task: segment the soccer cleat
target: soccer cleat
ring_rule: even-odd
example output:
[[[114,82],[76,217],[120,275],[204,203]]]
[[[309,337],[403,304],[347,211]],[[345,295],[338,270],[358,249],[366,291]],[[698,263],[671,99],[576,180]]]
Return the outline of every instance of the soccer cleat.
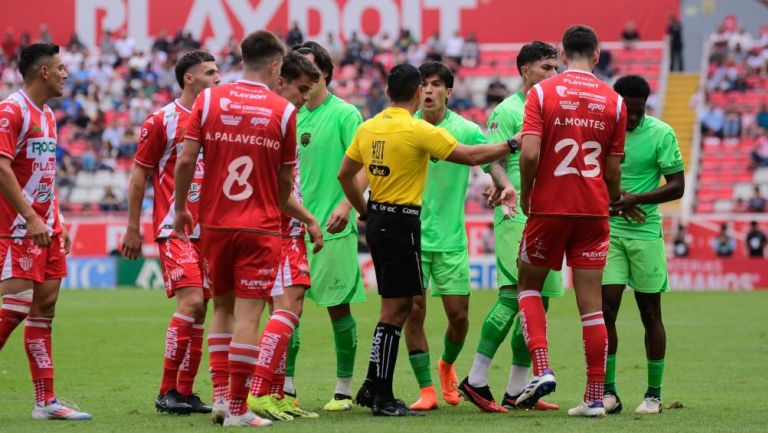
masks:
[[[568,415],[571,416],[596,417],[605,417],[606,413],[602,403],[602,401],[595,401],[591,402],[581,401],[577,406],[568,410]]]
[[[217,397],[219,398],[215,399],[212,405],[212,411],[211,413],[212,417],[212,421],[216,424],[223,424],[224,421],[229,411],[229,402],[222,397]]]
[[[495,401],[488,386],[480,387],[474,387],[468,383],[468,378],[466,378],[458,385],[458,392],[467,400],[479,408],[482,412],[499,413],[505,413],[509,411],[505,408],[498,405]]]
[[[657,414],[661,413],[663,408],[661,400],[658,398],[646,395],[642,402],[640,404],[635,410],[635,414]]]
[[[454,406],[460,404],[461,398],[457,390],[458,381],[453,364],[449,364],[440,359],[438,363],[438,371],[441,384],[441,390],[444,401],[448,404]]]
[[[423,411],[427,411],[431,410],[438,409],[438,401],[435,388],[432,385],[427,387],[421,388],[420,394],[420,398],[414,403],[409,406],[410,410]]]
[[[384,401],[374,401],[372,409],[373,416],[401,417],[406,416],[424,416],[424,413],[409,409],[402,400],[394,399]]]
[[[273,396],[277,408],[284,413],[292,416],[295,418],[308,418],[310,419],[319,418],[319,415],[316,413],[307,411],[300,408],[298,406],[293,398],[286,396],[282,398],[278,398],[277,396]]]
[[[92,419],[92,415],[88,413],[79,411],[75,405],[69,404],[55,400],[53,400],[47,405],[36,405],[32,412],[32,419],[37,420],[66,420],[83,421]]]
[[[373,392],[372,384],[370,384],[368,379],[365,380],[358,391],[355,398],[355,403],[360,406],[365,407],[372,408],[374,399]]]
[[[193,393],[188,396],[185,401],[191,408],[191,413],[201,413],[205,414],[212,413],[212,407],[205,405],[197,394]]]
[[[505,392],[501,405],[505,408],[512,410],[513,409],[517,409],[516,401],[519,395],[511,396]],[[535,410],[547,411],[548,410],[559,410],[560,408],[558,405],[551,403],[546,402],[542,400],[538,400],[535,404],[533,408]]]
[[[555,378],[551,369],[545,369],[540,375],[532,377],[529,383],[517,399],[516,404],[517,408],[528,409],[534,408],[537,401],[542,397],[555,391],[556,387],[556,383]]]
[[[337,393],[323,408],[323,410],[328,411],[344,411],[352,409],[353,403],[351,396],[346,395]]]
[[[261,417],[277,421],[288,421],[293,420],[292,416],[282,412],[281,410],[276,407],[274,399],[271,395],[266,395],[258,397],[255,397],[249,393],[247,400],[247,406],[252,412]]]
[[[187,415],[191,413],[192,407],[187,403],[185,398],[176,390],[171,390],[162,395],[158,396],[155,405],[158,412],[162,412],[172,414]]]
[[[228,413],[224,419],[223,424],[224,427],[263,427],[270,426],[273,424],[271,420],[262,418],[258,416],[249,410],[247,410],[243,415],[235,416]]]
[[[603,404],[606,414],[619,414],[623,409],[621,400],[618,395],[609,392],[604,394],[603,399]]]

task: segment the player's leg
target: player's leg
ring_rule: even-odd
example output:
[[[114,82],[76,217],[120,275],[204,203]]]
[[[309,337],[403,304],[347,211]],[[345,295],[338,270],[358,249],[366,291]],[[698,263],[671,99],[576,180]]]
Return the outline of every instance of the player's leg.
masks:
[[[213,299],[213,313],[211,318],[207,340],[209,353],[209,369],[213,386],[213,393],[212,418],[214,423],[222,424],[229,409],[229,362],[228,355],[234,329],[234,293],[230,291],[215,295]]]
[[[202,350],[204,335],[204,327],[208,301],[203,288],[186,288],[176,292],[177,308],[181,303],[194,304],[186,306],[187,312],[192,307],[194,322],[191,329],[186,350],[179,369],[177,390],[191,408],[192,413],[211,413],[211,407],[204,404],[198,395],[194,391],[194,382],[197,375],[202,358]],[[197,293],[193,295],[186,289],[194,289]],[[184,298],[190,297],[194,299],[179,299],[180,292]]]
[[[607,414],[621,413],[622,405],[616,387],[616,356],[618,348],[618,336],[615,324],[620,308],[623,293],[629,278],[629,265],[624,238],[611,237],[608,254],[606,267],[603,274],[602,291],[603,312],[608,336],[608,352],[606,364],[606,372],[603,403]]]
[[[2,297],[2,306],[0,309],[0,349],[1,351],[9,336],[28,315],[32,300],[33,292],[31,286],[26,288],[6,289],[4,282],[0,282],[0,297]]]
[[[336,356],[336,373],[337,381],[333,398],[324,406],[323,410],[332,411],[349,410],[352,406],[352,378],[358,341],[357,324],[351,312],[350,303],[346,303],[328,307],[328,311],[332,326],[334,338],[334,345]]]
[[[424,323],[426,315],[426,296],[416,296],[410,313],[404,327],[405,341],[409,356],[409,361],[421,392],[418,400],[409,406],[410,409],[426,411],[438,408],[437,394],[432,382],[430,357],[427,338],[424,329]],[[429,288],[429,280],[432,273],[432,260],[436,253],[422,252],[422,266],[423,284],[425,288]]]

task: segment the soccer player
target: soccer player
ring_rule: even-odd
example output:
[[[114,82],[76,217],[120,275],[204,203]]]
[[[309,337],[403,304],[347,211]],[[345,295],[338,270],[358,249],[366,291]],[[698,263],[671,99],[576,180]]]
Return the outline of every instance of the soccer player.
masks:
[[[470,291],[469,278],[469,262],[464,215],[464,205],[469,175],[469,166],[440,161],[436,158],[431,158],[423,198],[421,218],[421,228],[423,284],[426,289],[432,281],[432,296],[441,297],[448,323],[444,339],[443,355],[437,364],[444,402],[456,406],[461,401],[455,386],[458,382],[453,365],[464,343],[468,327],[468,312]],[[414,116],[446,130],[460,142],[470,145],[483,144],[486,140],[478,125],[447,109],[447,102],[453,88],[454,74],[448,66],[439,62],[428,62],[418,67],[423,81],[421,96],[421,109]],[[405,325],[405,339],[411,365],[421,391],[419,400],[409,406],[413,410],[430,410],[438,408],[438,401],[435,389],[432,385],[428,344],[424,328],[426,312],[425,296],[415,296],[412,311]]]
[[[281,209],[285,208],[291,194],[296,154],[295,107],[269,90],[279,76],[285,49],[281,41],[269,31],[255,31],[241,42],[244,71],[243,79],[232,84],[206,89],[196,98],[189,121],[183,150],[177,161],[175,177],[175,232],[184,239],[192,232],[193,222],[186,200],[200,150],[204,150],[206,169],[203,179],[200,203],[201,251],[206,278],[211,283],[214,293],[214,316],[209,333],[216,338],[213,345],[216,350],[227,344],[227,334],[232,333],[226,362],[220,349],[211,354],[212,379],[216,388],[229,381],[229,398],[228,409],[225,395],[216,395],[213,407],[214,420],[222,420],[225,427],[270,425],[271,421],[259,417],[247,408],[246,401],[250,385],[254,382],[257,389],[270,384],[298,319],[297,311],[276,308],[259,339],[259,319],[277,279],[281,253],[280,226]]]
[[[336,178],[343,156],[362,120],[362,116],[356,108],[332,94],[328,89],[333,77],[333,63],[327,50],[316,42],[308,41],[294,50],[305,56],[317,66],[323,76],[310,92],[310,99],[297,114],[297,134],[299,141],[299,161],[301,168],[301,192],[308,210],[320,221],[325,242],[323,251],[317,254],[309,253],[308,258],[313,283],[306,296],[321,307],[327,308],[331,322],[336,356],[336,371],[337,383],[333,396],[323,408],[327,411],[340,411],[352,409],[352,380],[357,344],[357,325],[351,313],[350,304],[365,301],[365,294],[357,256],[357,228],[351,205],[345,198]],[[296,397],[296,388],[294,378],[296,357],[300,346],[300,334],[297,330],[292,336],[287,363],[286,394]]]
[[[518,281],[519,318],[533,362],[534,376],[516,402],[517,406],[532,407],[538,399],[554,390],[556,386],[547,351],[546,320],[541,291],[551,269],[560,270],[564,254],[573,270],[573,279],[577,304],[581,317],[587,372],[587,385],[583,400],[567,414],[574,416],[604,416],[603,393],[607,339],[601,300],[601,280],[607,254],[609,203],[620,199],[620,164],[623,154],[627,117],[622,98],[591,73],[599,55],[597,36],[590,27],[575,25],[564,31],[562,61],[569,69],[563,73],[533,86],[526,98],[520,161],[521,179],[520,205],[528,217],[521,242]]]
[[[610,219],[610,245],[606,267],[602,282],[603,309],[608,335],[608,351],[605,386],[603,401],[607,413],[619,413],[622,408],[616,387],[616,355],[618,347],[618,337],[615,324],[625,287],[629,285],[633,290],[644,328],[648,378],[647,389],[643,400],[634,412],[644,414],[656,414],[662,411],[661,396],[666,340],[661,310],[661,294],[670,290],[667,268],[665,247],[658,204],[678,199],[683,195],[685,186],[683,161],[674,131],[670,126],[656,118],[645,114],[646,101],[651,91],[646,79],[635,75],[620,77],[614,85],[614,90],[624,98],[627,111],[626,157],[621,166],[622,176],[621,181],[622,197],[611,208],[618,214]],[[645,223],[630,222],[621,217],[638,205],[644,212]],[[658,186],[662,175],[666,181],[666,185]]]
[[[171,319],[166,335],[162,379],[155,406],[159,412],[176,413],[210,413],[212,408],[203,404],[198,395],[193,392],[193,384],[201,361],[205,318],[211,291],[203,282],[202,264],[199,257],[200,228],[197,224],[201,182],[204,171],[202,154],[198,155],[194,178],[187,199],[194,226],[189,242],[182,242],[174,233],[174,208],[173,204],[175,163],[182,150],[191,107],[200,91],[219,84],[220,78],[214,57],[210,53],[195,50],[184,54],[178,61],[175,68],[176,79],[182,91],[181,97],[147,117],[142,127],[128,191],[128,226],[122,247],[123,255],[130,260],[136,260],[142,252],[142,235],[140,231],[141,208],[148,178],[152,175],[154,192],[153,221],[167,297],[176,297],[176,309]]]
[[[496,145],[480,146],[468,146],[461,144],[445,130],[413,116],[421,102],[421,74],[414,66],[403,64],[394,67],[389,73],[387,92],[393,104],[361,126],[345,155],[338,177],[346,196],[365,221],[367,217],[366,236],[374,264],[380,294],[382,298],[380,318],[374,333],[369,360],[368,376],[355,397],[359,405],[370,407],[375,416],[407,416],[424,414],[410,409],[393,395],[392,382],[396,362],[401,330],[412,310],[414,297],[424,295],[421,259],[421,205],[430,157],[467,165],[490,162],[517,150],[518,142],[512,139]],[[370,182],[370,199],[366,205],[360,183],[355,178],[364,166]]]
[[[272,307],[280,309],[285,302],[301,317],[305,292],[311,285],[305,239],[306,228],[302,220],[282,213],[281,220],[282,257],[278,279],[272,293],[273,297]],[[279,420],[289,420],[293,418],[317,418],[318,414],[301,409],[293,398],[285,398],[284,387],[287,350],[285,350],[270,386],[259,389],[252,388],[247,404],[255,413]],[[320,72],[314,64],[298,53],[292,52],[285,56],[281,69],[281,73],[273,90],[277,94],[287,100],[299,110],[308,100],[310,91],[320,78]],[[295,174],[292,196],[289,200],[290,205],[303,214],[302,218],[317,236],[315,243],[315,251],[322,247],[322,232],[317,221],[301,204],[299,167],[297,163]],[[281,287],[284,294],[276,296]]]
[[[59,402],[54,392],[54,369],[51,332],[56,303],[62,279],[66,276],[66,247],[55,191],[57,129],[54,114],[46,104],[49,99],[62,96],[68,75],[61,61],[57,44],[31,44],[22,50],[19,57],[19,70],[23,78],[23,88],[0,103],[0,260],[4,265],[0,274],[0,294],[19,294],[32,287],[33,294],[24,330],[24,342],[35,392],[35,406],[32,412],[32,419],[90,420],[92,416]],[[4,330],[13,324],[3,312],[0,327]],[[3,311],[11,310],[5,304]]]
[[[494,214],[494,232],[496,248],[496,268],[499,287],[498,300],[489,312],[482,325],[480,339],[471,370],[459,387],[468,400],[485,412],[503,412],[516,407],[515,401],[527,384],[531,361],[519,321],[515,321],[518,311],[517,293],[518,253],[526,218],[520,211],[516,202],[514,209],[497,205]],[[488,120],[488,139],[494,142],[517,134],[522,130],[525,99],[528,91],[536,84],[555,75],[558,67],[557,50],[552,46],[538,40],[523,46],[515,61],[522,80],[522,86],[519,91],[508,97],[494,109]],[[501,403],[497,404],[488,385],[488,372],[492,359],[510,329],[512,329],[511,345],[512,349],[512,361],[507,388]],[[494,162],[483,168],[490,173],[496,189],[516,200],[520,187],[519,154],[511,154],[504,160]],[[542,292],[544,308],[548,308],[550,298],[564,295],[561,272],[552,272],[546,279]],[[539,400],[533,408],[542,410],[558,410],[559,406]]]

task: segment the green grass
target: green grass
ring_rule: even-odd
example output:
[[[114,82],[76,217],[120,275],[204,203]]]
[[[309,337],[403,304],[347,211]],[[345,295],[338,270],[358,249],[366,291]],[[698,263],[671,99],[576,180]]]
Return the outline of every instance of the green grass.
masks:
[[[627,412],[601,420],[569,419],[564,411],[580,399],[585,379],[580,326],[572,294],[551,303],[549,327],[551,355],[558,380],[558,392],[547,399],[563,407],[556,413],[516,412],[504,415],[481,414],[469,403],[439,409],[420,419],[381,419],[358,407],[349,413],[321,414],[320,420],[300,420],[278,424],[270,431],[365,432],[496,432],[523,431],[546,432],[765,432],[768,428],[768,380],[764,371],[768,358],[768,293],[674,293],[664,296],[664,310],[669,341],[664,386],[664,402],[682,401],[683,409],[667,410],[659,416],[635,416],[632,409],[641,400],[645,387],[645,362],[639,317],[631,296],[627,296],[620,320],[621,349],[618,360],[618,384]],[[54,338],[58,395],[95,414],[93,422],[31,422],[32,393],[20,332],[16,331],[0,355],[0,432],[182,432],[214,429],[207,416],[171,417],[155,413],[153,406],[161,370],[164,332],[174,305],[159,291],[66,291],[60,296]],[[334,389],[335,362],[330,325],[326,313],[308,302],[302,324],[302,345],[297,367],[297,384],[302,407],[319,411]],[[472,295],[470,335],[456,366],[460,377],[468,373],[483,316],[495,300],[495,292],[485,291]],[[355,388],[366,371],[370,336],[377,317],[378,299],[373,293],[367,303],[353,307],[360,331]],[[417,398],[418,391],[402,341],[395,383],[397,395],[410,403]],[[432,348],[433,366],[441,352],[445,317],[437,301],[430,298],[427,334]],[[505,389],[510,357],[510,346],[505,342],[492,365],[490,383],[499,398]],[[211,386],[204,358],[197,390],[208,400]],[[437,383],[436,366],[432,375]]]

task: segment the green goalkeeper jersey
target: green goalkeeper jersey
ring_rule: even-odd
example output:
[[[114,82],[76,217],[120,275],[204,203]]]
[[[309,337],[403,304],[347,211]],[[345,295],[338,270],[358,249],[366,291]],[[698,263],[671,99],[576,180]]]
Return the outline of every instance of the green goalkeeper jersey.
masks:
[[[423,198],[421,217],[422,235],[422,251],[439,252],[448,252],[466,250],[468,245],[465,224],[465,202],[470,170],[467,166],[439,160],[433,157],[428,166],[428,173]],[[472,145],[486,143],[486,139],[478,125],[449,110],[444,118],[437,126],[445,129],[457,139],[461,144]],[[423,114],[419,111],[414,116],[421,119]]]
[[[488,142],[497,143],[511,138],[522,129],[526,95],[522,91],[518,91],[497,105],[489,117],[487,123]],[[506,173],[511,184],[519,194],[521,181],[519,163],[520,156],[518,152],[508,156],[506,160]],[[521,210],[520,203],[518,197],[517,211],[511,219],[524,224],[527,219]],[[494,225],[498,225],[504,218],[503,210],[499,205],[494,212]],[[484,165],[483,169],[489,173],[489,165]]]
[[[658,187],[662,176],[683,171],[684,165],[677,138],[673,130],[669,125],[654,117],[646,115],[635,130],[627,132],[625,144],[625,158],[621,165],[621,189],[629,193],[638,194],[652,191]],[[645,204],[640,206],[647,212],[646,223],[628,223],[621,217],[611,217],[610,222],[611,236],[642,240],[650,240],[659,238],[662,232],[661,213],[657,204]]]
[[[345,197],[338,180],[337,175],[346,151],[363,119],[358,110],[352,105],[329,93],[328,97],[317,107],[311,110],[304,105],[297,115],[297,133],[301,191],[305,206],[318,221],[323,231],[324,239],[329,240],[339,238],[357,231],[355,214],[352,210],[348,225],[339,233],[333,234],[327,233],[326,226],[331,214]]]

